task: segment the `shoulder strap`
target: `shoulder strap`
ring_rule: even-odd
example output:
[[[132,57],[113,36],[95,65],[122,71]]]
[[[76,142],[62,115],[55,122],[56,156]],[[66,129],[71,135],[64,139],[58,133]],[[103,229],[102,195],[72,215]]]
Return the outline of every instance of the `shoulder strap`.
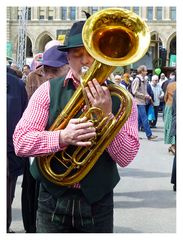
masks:
[[[136,76],[137,79],[138,77],[139,83],[139,88],[141,85],[141,81],[140,77]]]

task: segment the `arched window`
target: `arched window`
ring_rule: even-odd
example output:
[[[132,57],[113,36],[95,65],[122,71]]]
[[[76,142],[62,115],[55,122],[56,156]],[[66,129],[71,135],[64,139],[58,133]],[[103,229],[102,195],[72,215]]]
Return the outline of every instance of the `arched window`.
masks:
[[[38,51],[40,52],[44,52],[45,48],[45,46],[48,42],[52,40],[52,38],[47,34],[46,34],[42,36],[39,42],[39,43]]]
[[[27,37],[26,46],[26,57],[33,57],[32,47],[32,43],[29,37]]]
[[[175,37],[171,40],[170,45],[170,54],[176,54],[176,37]]]

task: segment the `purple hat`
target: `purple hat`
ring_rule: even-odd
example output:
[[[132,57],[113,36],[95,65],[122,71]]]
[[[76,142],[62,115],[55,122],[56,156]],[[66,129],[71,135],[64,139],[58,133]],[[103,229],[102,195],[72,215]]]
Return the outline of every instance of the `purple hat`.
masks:
[[[65,65],[66,64],[68,64],[67,55],[66,53],[58,50],[57,47],[59,46],[53,46],[43,53],[43,56],[42,65],[46,65],[52,67],[61,67]]]

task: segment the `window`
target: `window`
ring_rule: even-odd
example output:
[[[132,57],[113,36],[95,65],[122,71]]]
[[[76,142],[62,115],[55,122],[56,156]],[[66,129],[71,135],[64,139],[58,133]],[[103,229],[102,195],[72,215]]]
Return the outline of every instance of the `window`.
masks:
[[[147,19],[150,21],[154,20],[153,19],[153,7],[147,7]]]
[[[76,8],[74,7],[70,7],[70,18],[71,20],[75,20],[76,16]]]
[[[133,11],[138,15],[139,15],[139,7],[133,7]]]
[[[170,19],[172,20],[176,20],[176,7],[170,7]]]
[[[61,7],[61,18],[62,20],[66,20],[67,18],[67,7]]]
[[[42,20],[44,20],[44,15],[40,15],[39,19]]]
[[[28,7],[28,20],[31,20],[31,7]]]
[[[124,7],[124,9],[130,10],[130,7]]]
[[[53,16],[48,16],[48,20],[53,20]]]
[[[44,20],[45,18],[45,8],[43,7],[39,7],[39,18],[40,20]]]
[[[91,13],[93,14],[98,11],[98,7],[91,7]]]
[[[157,20],[162,20],[162,7],[157,7]]]
[[[54,12],[54,11],[53,7],[48,7],[48,20],[53,20]]]

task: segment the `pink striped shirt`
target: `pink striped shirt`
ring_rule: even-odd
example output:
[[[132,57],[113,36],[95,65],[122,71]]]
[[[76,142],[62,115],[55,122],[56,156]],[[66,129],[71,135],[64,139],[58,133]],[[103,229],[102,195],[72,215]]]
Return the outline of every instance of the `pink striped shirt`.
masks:
[[[31,98],[27,107],[22,117],[16,127],[13,137],[14,144],[16,155],[24,157],[29,156],[33,156],[44,155],[62,150],[66,146],[61,146],[59,143],[59,134],[60,130],[56,131],[50,131],[44,130],[47,124],[49,112],[50,102],[50,85],[49,80],[40,86],[34,93]],[[114,161],[115,161],[122,167],[127,166],[135,157],[138,151],[140,145],[139,142],[138,132],[137,113],[137,107],[134,101],[131,114],[127,121],[108,147],[107,150]],[[70,77],[70,72],[66,78]],[[77,83],[73,80],[75,85]]]

